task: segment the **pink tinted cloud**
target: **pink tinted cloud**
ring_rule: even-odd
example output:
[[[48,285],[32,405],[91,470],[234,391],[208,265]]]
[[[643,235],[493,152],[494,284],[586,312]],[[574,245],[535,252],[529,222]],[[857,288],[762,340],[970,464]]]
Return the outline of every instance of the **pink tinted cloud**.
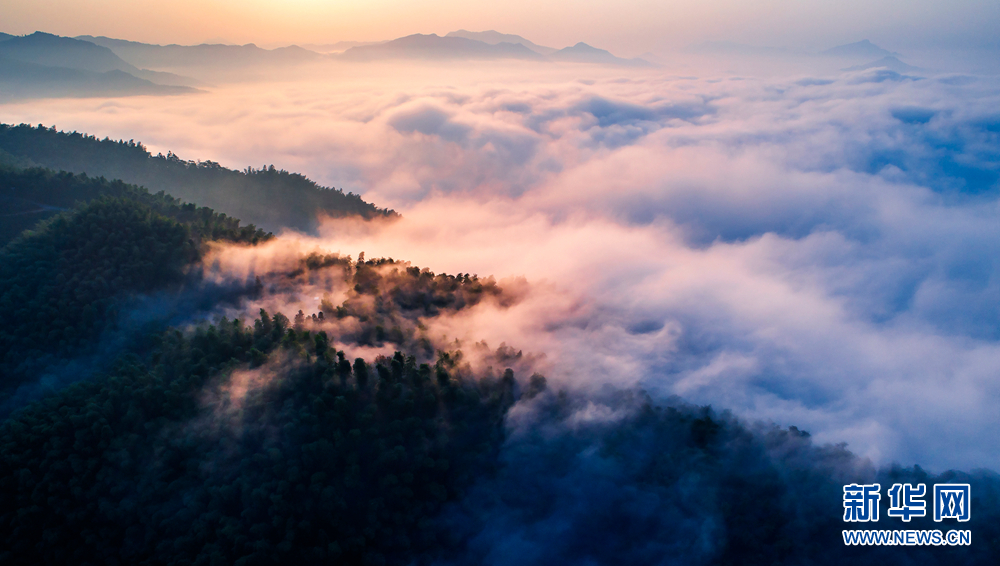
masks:
[[[994,261],[1000,243],[995,197],[972,199],[945,192],[964,181],[937,165],[952,160],[987,172],[998,145],[987,126],[998,98],[995,79],[978,77],[957,86],[946,77],[915,80],[870,73],[733,80],[733,76],[682,77],[667,69],[646,71],[520,66],[456,73],[454,67],[376,67],[329,68],[322,78],[226,86],[192,97],[41,101],[0,107],[1,120],[54,123],[62,128],[145,141],[153,150],[218,161],[233,167],[274,163],[402,211],[403,219],[381,225],[329,220],[318,235],[284,234],[277,243],[222,261],[226,271],[242,275],[250,262],[281,262],[312,249],[404,259],[431,270],[525,279],[530,290],[523,301],[503,310],[489,304],[434,323],[436,332],[472,341],[503,342],[544,356],[545,373],[565,386],[639,385],[659,395],[679,394],[692,401],[729,408],[746,417],[799,425],[821,441],[840,442],[879,460],[921,461],[932,466],[997,465],[997,441],[985,432],[1000,424],[994,375],[1000,367],[1000,348],[989,330],[1000,290]],[[933,116],[922,124],[899,119],[899,108],[925,108]],[[323,289],[309,289],[294,306],[311,304]]]

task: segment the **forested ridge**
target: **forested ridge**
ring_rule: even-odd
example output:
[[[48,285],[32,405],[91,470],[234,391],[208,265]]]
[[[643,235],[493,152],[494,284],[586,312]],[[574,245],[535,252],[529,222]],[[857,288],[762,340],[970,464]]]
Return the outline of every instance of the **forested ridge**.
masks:
[[[247,298],[275,295],[317,276],[346,277],[347,300],[311,316],[261,312],[251,324],[225,317],[191,330],[159,330],[120,353],[112,367],[16,411],[0,428],[0,520],[5,532],[0,561],[15,563],[329,563],[400,563],[444,544],[435,514],[496,462],[504,414],[516,399],[512,370],[475,375],[458,353],[436,353],[419,334],[419,318],[462,309],[501,292],[492,280],[436,274],[390,260],[356,261],[335,255],[311,255],[291,270],[265,274],[240,292]],[[118,183],[115,197],[104,196],[57,216],[3,248],[3,287],[16,324],[4,330],[9,360],[30,365],[44,350],[65,356],[114,321],[115,297],[157,289],[183,276],[182,269],[200,258],[207,240],[253,245],[271,237],[219,214]],[[416,345],[428,363],[401,353],[371,360],[347,358],[322,328],[327,321],[357,321],[355,332],[336,337],[362,345]],[[88,178],[32,171],[54,182]],[[502,347],[495,355],[500,362],[513,354]],[[21,368],[16,376],[37,375]]]
[[[273,564],[366,563],[404,563],[420,552],[434,550],[442,535],[431,520],[445,502],[456,499],[475,477],[491,468],[502,436],[502,416],[513,401],[513,377],[475,380],[442,359],[432,367],[398,353],[370,364],[328,347],[326,334],[295,330],[282,315],[262,315],[252,328],[235,319],[200,328],[190,336],[167,332],[146,363],[126,358],[107,377],[75,386],[22,412],[0,427],[0,497],[6,534],[0,559],[23,563]],[[231,390],[261,355],[280,359],[257,367],[258,375],[270,383],[239,398]],[[217,392],[211,403],[205,401],[204,390]]]
[[[522,292],[477,275],[435,273],[400,260],[313,253],[239,272],[237,253],[279,244],[271,235],[218,212],[117,181],[38,169],[0,169],[5,187],[48,195],[63,210],[0,249],[0,390],[6,409],[0,428],[0,564],[270,564],[575,564],[992,564],[1000,549],[1000,478],[990,471],[928,473],[917,466],[876,468],[841,445],[819,445],[796,427],[746,423],[726,412],[611,386],[593,389],[565,386],[534,371],[541,357],[505,344],[467,343],[439,334],[437,323],[478,308],[504,309],[518,302]],[[844,526],[841,487],[851,482],[971,483],[973,519],[962,525],[934,523],[931,518]],[[973,547],[880,548],[843,546],[843,528],[971,529]],[[114,333],[129,335],[112,348],[94,349]],[[881,514],[885,520],[889,501],[882,491]],[[143,323],[122,327],[140,311]],[[37,386],[35,396],[13,394]],[[100,356],[99,365],[76,362]]]
[[[104,139],[82,133],[57,131],[54,127],[0,124],[0,162],[22,167],[35,166],[120,180],[145,187],[154,192],[163,191],[172,196],[218,210],[271,231],[286,227],[304,231],[315,230],[319,215],[335,217],[356,215],[366,218],[393,216],[394,212],[366,202],[355,194],[321,186],[302,175],[268,166],[257,169],[251,167],[238,171],[226,168],[215,162],[184,160],[172,153],[152,155],[140,142]]]
[[[136,201],[184,222],[199,235],[212,239],[252,242],[266,236],[253,225],[243,226],[238,218],[190,203],[184,204],[182,200],[162,193],[152,194],[146,189],[125,182],[63,171],[57,172],[38,167],[20,168],[0,165],[0,202],[5,210],[0,217],[4,220],[0,233],[0,245],[5,244],[40,222],[61,212],[101,197],[122,198]]]
[[[9,188],[8,195],[45,193],[55,203],[71,207],[73,201],[93,199],[60,213],[0,249],[0,307],[7,313],[0,329],[0,394],[6,396],[21,384],[39,376],[46,368],[95,344],[102,334],[117,323],[119,313],[135,296],[181,283],[188,266],[199,260],[205,242],[219,240],[252,245],[273,237],[252,226],[240,226],[240,221],[208,209],[122,183],[37,169],[17,170],[0,168],[0,183]]]

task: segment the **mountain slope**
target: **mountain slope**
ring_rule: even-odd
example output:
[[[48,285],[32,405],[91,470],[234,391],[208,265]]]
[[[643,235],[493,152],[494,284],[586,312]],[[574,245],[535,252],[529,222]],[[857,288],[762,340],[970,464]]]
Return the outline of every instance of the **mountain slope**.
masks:
[[[617,57],[605,50],[595,48],[583,42],[580,42],[573,46],[561,49],[553,53],[549,57],[553,60],[558,61],[605,64],[639,67],[653,66],[650,62],[640,59],[625,59]]]
[[[194,46],[168,45],[164,46],[103,37],[90,36],[84,35],[77,38],[108,48],[124,60],[136,66],[156,70],[169,69],[173,70],[190,69],[260,66],[271,67],[320,60],[324,56],[296,46],[285,47],[271,50],[263,49],[251,44],[241,46],[229,45],[198,45]]]
[[[22,90],[31,90],[26,85],[30,85],[36,90],[56,92],[55,96],[82,96],[132,94],[170,94],[184,92],[176,89],[157,89],[153,86],[194,86],[200,83],[193,79],[179,75],[140,69],[123,60],[107,48],[87,41],[38,32],[27,36],[12,37],[0,44],[0,60],[7,61],[5,73],[1,80],[8,85],[21,85]],[[143,81],[129,81],[124,74],[130,75]],[[24,65],[12,65],[11,61],[20,62]],[[69,74],[68,69],[80,72]],[[107,75],[115,70],[119,73]]]
[[[849,44],[837,46],[826,50],[820,53],[821,55],[835,57],[868,60],[899,56],[899,54],[888,51],[872,43],[868,39]]]
[[[7,348],[3,359],[33,363],[47,355],[93,357],[97,338],[142,298],[157,323],[128,328],[129,342],[114,350],[97,350],[103,363],[83,376],[72,366],[70,387],[46,374],[47,394],[9,413],[0,428],[0,564],[371,564],[618,565],[699,564],[836,565],[994,564],[1000,548],[1000,476],[990,471],[929,473],[918,466],[876,468],[841,445],[818,444],[797,427],[745,423],[730,414],[673,400],[659,402],[635,389],[574,387],[574,364],[589,364],[586,354],[546,360],[502,344],[499,348],[437,337],[437,323],[453,324],[482,305],[501,310],[519,298],[490,279],[435,273],[391,259],[365,260],[330,254],[292,255],[229,283],[231,293],[219,300],[227,268],[215,265],[268,237],[212,212],[118,183],[40,171],[10,172],[15,187],[49,184],[64,199],[97,183],[116,195],[74,209],[0,250],[0,346]],[[930,513],[906,523],[882,513],[882,522],[845,527],[843,485],[905,483],[970,483],[974,510],[969,523],[934,522]],[[840,537],[843,529],[969,529],[976,533],[972,547],[908,547],[846,546]],[[176,328],[163,328],[166,295],[191,297]],[[324,297],[315,313],[266,311],[260,304],[289,306],[314,293]],[[531,369],[539,361],[566,376],[565,387],[554,386]],[[269,258],[281,248],[257,250]]]
[[[12,563],[257,564],[405,564],[422,554],[432,556],[451,541],[448,532],[435,522],[436,516],[477,478],[495,465],[504,415],[513,401],[514,378],[479,380],[444,362],[431,367],[401,353],[369,363],[359,357],[351,363],[342,352],[328,346],[326,333],[315,334],[291,326],[286,316],[263,313],[251,326],[225,318],[188,336],[167,334],[146,359],[124,360],[105,377],[73,387],[22,412],[0,426],[0,520],[4,525],[0,562]],[[253,361],[265,357],[298,356],[298,365],[278,370],[274,385],[229,399],[228,391],[252,374],[269,375],[274,370]],[[35,505],[44,491],[46,505]]]
[[[139,69],[121,59],[109,49],[86,41],[39,32],[30,35],[12,38],[0,44],[0,57],[52,67],[68,68],[99,73],[116,70],[131,73],[139,71]]]
[[[845,71],[858,71],[876,68],[886,68],[899,73],[919,71],[920,68],[907,64],[892,56],[888,56],[880,59],[863,64],[857,65],[843,69]]]
[[[371,45],[382,43],[377,41],[366,42],[358,41],[337,41],[339,42],[324,44],[303,44],[299,46],[304,49],[320,53],[339,53],[353,47]]]
[[[306,231],[314,230],[318,225],[317,215],[334,216],[359,215],[366,218],[395,215],[391,211],[380,209],[364,201],[357,195],[322,187],[301,175],[271,168],[256,170],[233,171],[211,161],[201,162],[184,161],[172,154],[153,156],[140,144],[97,138],[76,133],[66,133],[43,127],[0,125],[0,149],[17,158],[27,159],[34,163],[47,168],[123,180],[156,191],[161,191],[189,202],[198,202],[272,231],[286,227]]]
[[[188,87],[160,85],[120,70],[97,72],[60,67],[55,67],[0,57],[0,101],[5,101],[34,98],[63,97],[83,97],[191,94],[199,91]]]
[[[470,307],[501,292],[490,281],[436,274],[390,261],[354,261],[336,256],[305,256],[294,271],[261,273],[267,284],[244,289],[246,297],[319,279],[342,282],[347,299],[336,307],[326,307],[326,320],[261,311],[255,321],[221,319],[192,331],[141,329],[146,334],[110,357],[120,359],[92,378],[56,391],[0,424],[0,563],[108,562],[188,564],[191,560],[236,563],[401,563],[448,543],[448,536],[433,519],[450,500],[495,465],[505,414],[515,399],[515,382],[510,369],[498,379],[487,374],[474,375],[459,363],[460,356],[440,355],[433,366],[401,353],[351,361],[334,343],[415,348],[421,358],[428,356],[415,338],[422,321]],[[144,209],[133,199],[101,199],[52,222],[37,233],[15,241],[0,253],[0,296],[20,302],[8,314],[2,340],[23,340],[25,325],[39,325],[42,330],[73,328],[72,336],[92,337],[101,329],[85,322],[73,325],[67,317],[102,318],[108,296],[121,308],[128,295],[146,293],[177,280],[178,269],[199,255],[183,225]],[[224,428],[189,435],[193,421],[215,422]],[[332,336],[327,333],[338,320],[355,326],[357,332]],[[233,387],[251,384],[248,396],[228,397]],[[224,420],[250,427],[232,437]],[[87,299],[96,314],[65,301]],[[259,390],[254,375],[277,379]],[[189,275],[190,292],[207,290]],[[86,472],[56,462],[84,462]],[[67,330],[40,339],[65,341]],[[45,491],[45,508],[36,507],[34,497]],[[507,351],[501,348],[495,362],[504,363]],[[192,449],[206,458],[196,465]],[[40,302],[19,295],[42,294]],[[110,496],[115,503],[94,502]]]
[[[542,60],[542,56],[521,44],[505,43],[493,45],[480,41],[459,37],[441,37],[434,34],[427,35],[416,34],[374,45],[352,47],[338,57],[343,60],[354,61],[366,61],[382,59],[505,59]]]
[[[206,209],[184,204],[162,194],[152,195],[143,189],[115,182],[35,169],[22,171],[0,168],[0,187],[5,200],[39,200],[70,207],[73,200],[91,202],[65,211],[0,248],[0,312],[6,313],[0,329],[0,406],[8,410],[11,392],[95,344],[104,332],[118,324],[117,314],[136,293],[146,293],[182,282],[186,267],[201,256],[201,243],[214,240],[255,243],[271,237],[252,227],[239,227],[239,221]]]
[[[549,55],[557,51],[557,49],[549,47],[538,45],[518,35],[501,33],[491,30],[480,32],[473,32],[465,30],[459,30],[448,33],[445,37],[460,37],[479,41],[493,45],[503,43],[520,44],[542,55]]]

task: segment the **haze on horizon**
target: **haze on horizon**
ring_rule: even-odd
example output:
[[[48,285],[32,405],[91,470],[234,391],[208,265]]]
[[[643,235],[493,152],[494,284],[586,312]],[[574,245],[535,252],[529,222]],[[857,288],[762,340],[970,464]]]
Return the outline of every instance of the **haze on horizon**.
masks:
[[[4,33],[27,34],[39,30],[66,36],[97,35],[160,44],[196,44],[205,42],[252,43],[269,47],[306,43],[330,43],[340,41],[380,41],[417,33],[445,34],[458,29],[480,31],[489,29],[521,35],[539,44],[561,48],[582,41],[632,57],[648,51],[663,52],[707,41],[726,41],[807,51],[814,51],[867,38],[892,50],[947,49],[997,50],[1000,44],[1000,4],[987,0],[948,2],[937,0],[863,2],[859,0],[836,2],[776,0],[749,3],[727,0],[700,2],[633,0],[616,3],[558,1],[541,4],[519,0],[507,2],[471,3],[447,0],[419,3],[390,0],[331,2],[300,0],[278,3],[255,0],[239,3],[222,0],[165,2],[106,0],[96,3],[50,0],[32,2],[0,1]]]

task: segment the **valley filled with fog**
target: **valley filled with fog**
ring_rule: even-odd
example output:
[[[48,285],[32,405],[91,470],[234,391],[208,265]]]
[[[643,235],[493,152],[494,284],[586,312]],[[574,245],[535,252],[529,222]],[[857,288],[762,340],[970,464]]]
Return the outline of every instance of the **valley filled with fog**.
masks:
[[[283,233],[275,245],[399,258],[436,270],[525,279],[532,290],[521,304],[502,313],[472,311],[443,331],[457,338],[508,343],[546,356],[566,386],[639,385],[654,394],[729,409],[746,419],[798,425],[821,442],[841,442],[878,462],[918,462],[932,468],[1000,465],[994,436],[1000,347],[995,323],[1000,293],[995,261],[1000,238],[996,221],[1000,122],[997,77],[918,69],[902,73],[879,67],[845,72],[814,56],[816,73],[780,59],[759,75],[737,72],[741,59],[693,55],[707,72],[698,74],[685,57],[650,68],[506,61],[313,63],[276,73],[276,79],[227,81],[187,95],[33,100],[0,105],[0,121],[38,123],[109,137],[141,140],[152,151],[213,160],[232,168],[275,164],[400,212],[402,219],[373,226],[329,219],[316,234]]]

